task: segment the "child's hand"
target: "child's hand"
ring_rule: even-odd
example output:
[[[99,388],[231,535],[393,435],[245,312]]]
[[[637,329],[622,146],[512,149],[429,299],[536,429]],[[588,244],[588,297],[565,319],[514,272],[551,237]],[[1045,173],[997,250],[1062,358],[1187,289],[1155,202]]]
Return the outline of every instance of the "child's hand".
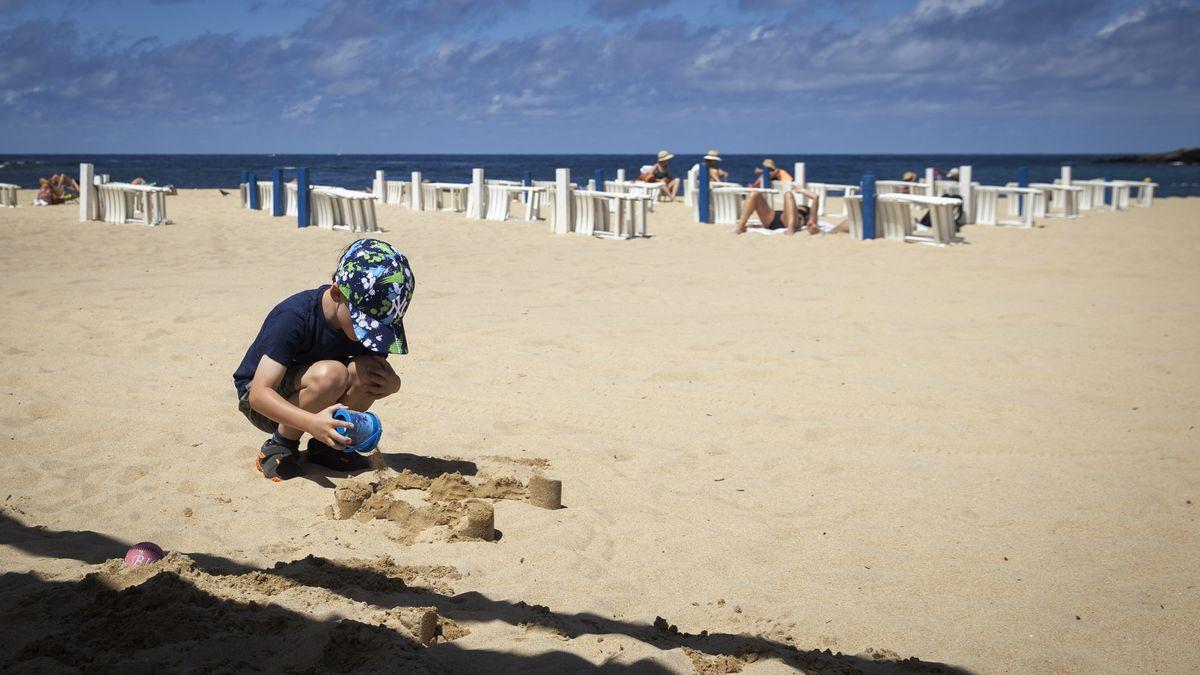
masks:
[[[364,391],[373,397],[382,398],[397,392],[401,386],[401,380],[394,370],[385,358],[373,356],[366,356],[356,359],[356,370],[362,382]]]
[[[345,427],[348,431],[354,428],[353,424],[345,421],[336,419],[331,416],[336,411],[347,407],[341,404],[334,404],[315,414],[311,426],[305,430],[318,441],[341,451],[352,440],[338,433],[337,427]]]

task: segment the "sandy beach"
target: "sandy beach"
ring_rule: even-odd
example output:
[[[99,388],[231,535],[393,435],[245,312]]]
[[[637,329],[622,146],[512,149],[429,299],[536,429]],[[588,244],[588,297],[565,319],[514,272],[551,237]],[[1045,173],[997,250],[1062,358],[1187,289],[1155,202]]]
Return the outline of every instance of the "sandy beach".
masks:
[[[172,226],[79,223],[77,207],[28,207],[0,208],[0,261],[9,273],[0,328],[3,475],[0,479],[0,667],[159,670],[574,672],[602,666],[669,672],[1186,673],[1200,671],[1200,292],[1200,198],[1159,199],[1152,208],[1041,222],[1035,230],[966,226],[963,245],[939,248],[829,236],[732,236],[727,226],[695,224],[683,204],[661,204],[650,219],[651,239],[621,242],[550,233],[548,223],[470,221],[462,215],[379,206],[380,236],[408,254],[418,283],[405,323],[412,353],[392,358],[404,387],[374,409],[384,425],[382,470],[353,477],[310,468],[306,477],[274,485],[256,474],[252,461],[263,437],[238,413],[231,375],[268,311],[285,296],[326,282],[352,233],[296,228],[294,220],[247,211],[214,190],[184,190],[167,202]],[[520,497],[491,499],[498,540],[473,542],[454,533],[463,497],[496,485],[526,485],[535,472],[562,481],[562,510],[545,510]],[[336,486],[400,477],[409,482],[395,494],[426,520],[329,518]],[[146,539],[172,553],[153,567],[123,568],[127,546]],[[421,645],[422,622],[437,621],[433,644]]]

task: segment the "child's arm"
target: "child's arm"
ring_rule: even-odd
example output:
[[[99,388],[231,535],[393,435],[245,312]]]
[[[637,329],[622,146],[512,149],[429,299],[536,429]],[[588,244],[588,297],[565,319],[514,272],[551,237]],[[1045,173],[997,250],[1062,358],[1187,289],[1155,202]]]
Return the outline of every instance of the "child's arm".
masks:
[[[296,428],[308,433],[321,442],[332,447],[342,448],[352,440],[336,432],[336,427],[343,426],[353,429],[353,425],[347,422],[333,419],[332,412],[345,407],[338,403],[316,413],[309,412],[289,402],[278,393],[277,388],[286,373],[286,367],[263,354],[252,380],[248,398],[252,408],[267,417],[288,426]]]

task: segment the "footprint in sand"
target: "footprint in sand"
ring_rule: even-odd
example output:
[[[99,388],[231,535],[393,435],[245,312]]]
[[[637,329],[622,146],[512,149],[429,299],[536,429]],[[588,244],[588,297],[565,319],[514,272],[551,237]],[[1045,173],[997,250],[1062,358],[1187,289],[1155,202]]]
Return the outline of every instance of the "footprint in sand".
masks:
[[[533,426],[532,422],[528,420],[498,420],[493,423],[493,429],[500,433],[514,435],[529,431]]]
[[[64,405],[44,400],[37,400],[28,404],[25,408],[25,413],[34,419],[57,419],[62,417],[65,409]]]

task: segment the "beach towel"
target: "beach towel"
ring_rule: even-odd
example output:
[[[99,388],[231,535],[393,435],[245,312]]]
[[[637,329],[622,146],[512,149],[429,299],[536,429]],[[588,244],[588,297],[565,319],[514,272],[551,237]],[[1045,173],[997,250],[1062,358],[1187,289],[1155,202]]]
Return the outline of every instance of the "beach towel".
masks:
[[[780,228],[770,229],[762,227],[752,227],[747,227],[747,232],[757,233],[767,235],[781,234],[786,233],[786,228]],[[838,226],[827,221],[822,220],[818,220],[818,229],[823,233],[828,233],[833,231]],[[804,228],[798,227],[797,232]]]

